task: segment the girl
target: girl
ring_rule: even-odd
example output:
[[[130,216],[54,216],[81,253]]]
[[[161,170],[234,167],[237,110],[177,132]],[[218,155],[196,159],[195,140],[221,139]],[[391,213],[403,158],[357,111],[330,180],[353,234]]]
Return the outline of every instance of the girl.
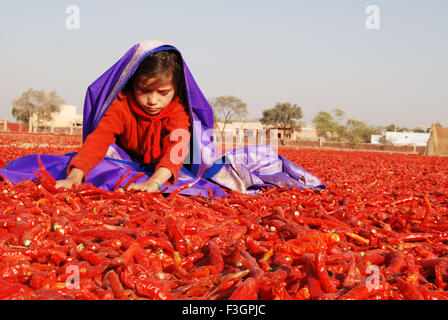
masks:
[[[89,134],[78,154],[71,160],[67,168],[67,178],[57,181],[56,187],[68,188],[82,183],[90,172],[105,156],[110,144],[115,143],[132,156],[135,161],[145,164],[155,164],[155,172],[147,181],[130,184],[129,189],[133,189],[151,192],[157,192],[161,185],[168,181],[172,184],[178,180],[178,173],[187,154],[183,148],[179,159],[172,151],[178,143],[186,143],[190,138],[189,128],[190,124],[189,116],[185,107],[185,92],[181,57],[173,50],[162,50],[154,53],[145,58],[123,89],[114,100],[95,130]],[[182,141],[176,141],[172,134],[176,130],[176,137],[181,132]]]
[[[178,50],[168,43],[157,41],[141,41],[126,52],[124,56],[88,87],[83,111],[83,146],[77,154],[55,155],[30,155],[8,162],[0,171],[0,179],[6,179],[13,183],[31,179],[37,181],[41,163],[57,181],[57,187],[68,188],[83,182],[107,190],[114,190],[117,185],[124,186],[129,185],[131,189],[155,192],[163,186],[164,193],[178,192],[184,195],[202,196],[211,198],[228,196],[228,189],[247,194],[261,193],[261,188],[272,186],[322,189],[326,188],[318,178],[274,151],[269,145],[253,145],[227,151],[219,156],[213,141],[213,110],[201,91]]]

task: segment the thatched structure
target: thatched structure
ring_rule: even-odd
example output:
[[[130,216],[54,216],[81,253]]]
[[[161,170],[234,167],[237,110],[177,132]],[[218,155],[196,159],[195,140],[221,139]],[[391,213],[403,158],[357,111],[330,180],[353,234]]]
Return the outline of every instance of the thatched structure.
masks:
[[[439,127],[433,125],[431,128],[431,134],[425,151],[425,155],[448,156],[448,128]]]

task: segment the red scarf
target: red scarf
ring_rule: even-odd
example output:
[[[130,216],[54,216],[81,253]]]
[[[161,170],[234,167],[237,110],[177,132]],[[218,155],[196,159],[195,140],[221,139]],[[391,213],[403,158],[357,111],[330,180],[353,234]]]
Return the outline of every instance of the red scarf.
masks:
[[[165,107],[159,114],[152,116],[146,113],[143,108],[139,106],[132,91],[130,90],[125,93],[125,94],[132,111],[140,117],[151,121],[144,135],[146,138],[144,142],[143,150],[148,150],[148,144],[150,144],[151,148],[152,159],[158,159],[161,155],[161,143],[162,119],[167,118],[176,105],[179,104],[179,98],[175,97],[170,104]],[[149,157],[148,153],[145,153],[144,159],[144,163],[149,163],[151,159]]]

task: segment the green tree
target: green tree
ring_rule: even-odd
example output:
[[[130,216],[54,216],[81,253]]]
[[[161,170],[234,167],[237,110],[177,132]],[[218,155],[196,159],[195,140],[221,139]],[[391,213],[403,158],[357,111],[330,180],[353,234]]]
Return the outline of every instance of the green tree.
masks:
[[[334,116],[337,120],[341,122],[342,121],[343,121],[345,116],[345,112],[343,110],[339,109],[338,110],[337,108],[332,111],[334,115]]]
[[[335,118],[329,113],[324,111],[319,111],[316,115],[312,120],[312,122],[316,128],[318,136],[322,137],[326,137],[328,139],[333,140],[337,139],[338,133],[342,132],[341,126]]]
[[[60,106],[66,102],[53,91],[47,94],[44,90],[37,91],[29,88],[26,92],[22,93],[21,97],[13,101],[13,105],[12,114],[18,121],[24,124],[28,124],[31,117],[36,117],[37,125],[41,125],[44,121],[48,121],[52,120],[52,113],[60,111]]]
[[[210,103],[212,107],[215,121],[223,122],[223,127],[221,131],[221,135],[223,135],[226,126],[230,121],[243,119],[248,114],[247,107],[246,103],[234,96],[221,96],[213,99]]]
[[[334,109],[331,113],[323,111],[316,114],[312,121],[316,128],[318,136],[324,136],[326,139],[334,141],[345,141],[353,144],[362,143],[369,143],[371,140],[371,135],[381,133],[382,127],[377,127],[369,126],[364,122],[353,119],[349,119],[344,123],[345,113],[339,109]]]
[[[263,110],[263,114],[260,122],[265,125],[269,125],[276,128],[280,129],[286,134],[287,132],[290,133],[294,130],[301,130],[301,123],[297,120],[300,120],[303,116],[302,109],[295,104],[291,106],[291,103],[276,103],[275,108],[267,109]]]
[[[398,127],[396,124],[391,124],[385,127],[385,129],[386,131],[393,132],[397,131]]]
[[[371,136],[375,134],[379,134],[382,128],[378,127],[369,126],[364,122],[352,119],[348,119],[346,126],[346,137],[348,141],[353,144],[362,143],[369,143],[371,140]]]
[[[420,128],[415,128],[413,131],[413,132],[418,133],[426,133],[427,131],[426,129]]]
[[[406,132],[413,131],[408,128],[404,127],[400,127],[395,124],[391,124],[385,127],[386,132],[387,131],[392,132]]]

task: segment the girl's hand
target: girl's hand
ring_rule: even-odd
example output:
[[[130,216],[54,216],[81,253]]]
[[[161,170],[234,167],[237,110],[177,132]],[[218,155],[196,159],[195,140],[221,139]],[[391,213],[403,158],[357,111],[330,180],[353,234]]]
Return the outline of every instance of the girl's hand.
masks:
[[[74,186],[72,185],[77,185],[81,184],[83,179],[84,175],[83,171],[77,168],[73,168],[70,172],[66,179],[61,180],[57,180],[56,183],[55,187],[57,188],[70,189]]]
[[[57,180],[56,183],[55,187],[58,188],[63,188],[65,190],[70,189],[74,186],[72,185],[79,185],[79,183],[76,183],[76,182],[69,179],[65,179],[63,180]]]
[[[128,188],[128,190],[132,190],[145,191],[150,193],[154,193],[158,192],[158,183],[155,182],[150,180],[147,180],[147,181],[139,183],[135,183],[131,184]]]

